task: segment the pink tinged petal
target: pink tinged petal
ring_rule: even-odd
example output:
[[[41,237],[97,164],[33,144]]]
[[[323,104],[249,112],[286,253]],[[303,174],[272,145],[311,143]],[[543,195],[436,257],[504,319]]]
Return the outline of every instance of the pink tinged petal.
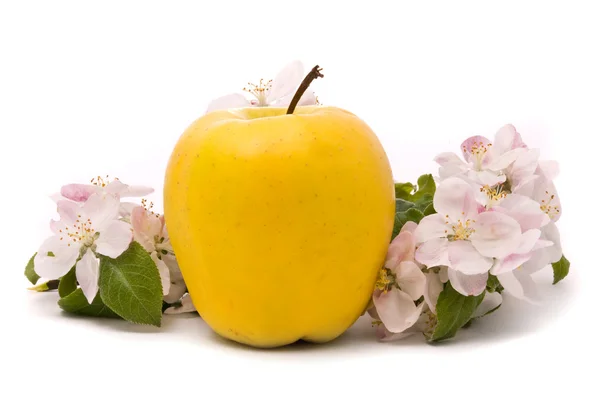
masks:
[[[167,266],[162,260],[158,258],[157,252],[152,252],[151,257],[156,265],[160,275],[162,288],[163,290],[163,295],[169,294],[171,284],[169,268]]]
[[[461,160],[455,153],[449,152],[443,152],[445,153],[438,154],[434,159],[435,162],[442,166],[449,165],[454,165],[462,167],[467,168],[467,166],[464,161]]]
[[[55,234],[59,234],[61,229],[65,228],[65,224],[61,223],[61,221],[52,220],[51,219],[49,224],[51,232]]]
[[[486,292],[483,300],[476,310],[474,311],[473,316],[475,318],[481,317],[485,315],[489,312],[499,307],[502,303],[502,295],[496,292],[490,293],[491,292]]]
[[[153,188],[142,186],[133,186],[127,185],[123,183],[119,180],[115,179],[106,186],[106,192],[113,194],[118,195],[122,198],[127,197],[140,197],[148,195],[154,192]]]
[[[488,278],[488,273],[470,275],[464,274],[453,269],[449,269],[448,272],[450,282],[456,291],[465,296],[479,295],[485,290]]]
[[[548,225],[542,228],[542,238],[546,240],[550,241],[554,244],[552,246],[545,248],[548,258],[548,263],[552,263],[557,262],[561,258],[563,253],[561,243],[560,233],[557,226],[553,223],[549,223]]]
[[[541,160],[538,165],[539,169],[542,173],[546,179],[551,181],[555,179],[558,175],[560,171],[558,162],[553,160]]]
[[[522,185],[527,182],[533,177],[538,166],[539,153],[540,153],[538,149],[529,149],[521,152],[516,159],[510,170],[511,185],[516,187]]]
[[[540,237],[541,233],[540,229],[530,229],[522,234],[520,242],[518,247],[515,251],[515,253],[522,254],[528,253],[528,252],[532,251],[534,247],[537,243]]]
[[[385,265],[386,268],[393,269],[402,261],[414,259],[415,243],[413,235],[409,232],[400,232],[389,245]]]
[[[452,270],[459,271],[466,274],[479,274],[488,272],[493,264],[493,260],[480,254],[469,241],[460,240],[456,241],[451,241],[448,246],[449,263],[449,277]]]
[[[185,293],[187,289],[185,284],[183,281],[179,281],[174,283],[173,282],[171,283],[169,293],[164,297],[164,301],[168,303],[173,303],[180,299]]]
[[[550,221],[547,215],[540,208],[540,204],[533,200],[525,196],[517,194],[508,194],[500,205],[499,211],[500,211],[516,220],[520,225],[522,230],[524,231],[532,229],[537,229],[545,225]]]
[[[435,213],[424,217],[417,226],[414,232],[414,237],[416,244],[421,243],[438,238],[447,237],[448,235],[449,226],[443,216],[439,213]]]
[[[317,103],[317,99],[315,93],[311,91],[306,91],[301,97],[298,103],[298,106],[307,106],[316,105]]]
[[[420,263],[428,267],[443,266],[448,266],[450,263],[448,257],[448,240],[445,238],[435,238],[425,242],[418,247],[415,253],[415,259]]]
[[[440,278],[440,275],[429,271],[426,275],[426,289],[424,294],[424,298],[430,310],[434,313],[436,313],[436,306],[439,296],[443,289],[443,284]]]
[[[118,198],[113,195],[107,194],[92,194],[82,207],[83,216],[90,219],[92,227],[97,231],[103,231],[104,227],[109,224],[118,217],[120,203]]]
[[[433,204],[436,211],[442,216],[448,216],[451,222],[456,222],[459,220],[463,221],[474,218],[477,215],[478,205],[475,199],[475,193],[474,188],[462,179],[456,177],[452,177],[446,179],[440,183],[434,196]]]
[[[521,269],[517,269],[497,276],[500,283],[503,287],[505,291],[516,298],[528,301],[532,303],[538,303],[539,295],[535,283],[531,277],[531,275]]]
[[[285,66],[276,76],[272,82],[271,88],[267,96],[267,105],[278,99],[291,94],[297,89],[304,77],[304,69],[302,63],[296,60]]]
[[[401,233],[404,232],[410,232],[410,233],[414,234],[415,231],[418,225],[418,224],[412,221],[407,221],[403,226],[400,231]]]
[[[206,111],[208,113],[219,110],[223,110],[232,108],[236,108],[249,107],[250,103],[242,94],[234,93],[217,98],[211,101]]]
[[[562,250],[559,231],[554,223],[551,223],[542,228],[542,239],[538,241],[534,247],[531,258],[523,265],[523,270],[531,274],[544,268],[550,264],[559,260],[562,256]]]
[[[105,228],[100,234],[97,240],[95,240],[96,247],[96,251],[101,254],[112,258],[116,258],[121,255],[124,251],[128,249],[132,239],[132,233],[130,225],[122,221],[115,220],[105,227]]]
[[[131,224],[133,228],[133,236],[134,240],[141,244],[147,252],[153,252],[155,249],[155,236],[160,236],[162,228],[162,223],[160,219],[150,213],[142,206],[137,206],[132,210],[131,217]]]
[[[164,313],[167,314],[176,314],[190,312],[196,312],[196,309],[194,305],[191,297],[189,294],[185,294],[181,299],[181,306],[175,307],[170,307],[166,309]]]
[[[490,140],[482,136],[472,136],[464,141],[461,145],[461,149],[463,154],[464,159],[468,162],[478,163],[480,161],[484,161],[490,156],[490,152],[480,153],[485,149],[489,149],[491,142]],[[477,154],[481,155],[479,160]]]
[[[474,230],[470,237],[471,242],[478,252],[487,257],[503,258],[515,252],[520,243],[521,237],[521,228],[518,222],[514,219],[504,214],[497,212],[491,211],[479,214],[476,221],[471,225]]]
[[[69,184],[61,187],[61,195],[66,198],[73,201],[78,202],[85,202],[91,195],[99,192],[99,187],[94,185],[86,184]]]
[[[45,240],[40,247],[34,259],[34,270],[41,277],[49,279],[57,279],[65,275],[75,264],[79,255],[79,244],[68,241],[64,237],[62,241],[59,236],[52,236]],[[53,256],[48,256],[48,252],[52,252]]]
[[[77,262],[75,271],[76,273],[77,280],[89,304],[92,303],[98,291],[99,268],[99,264],[98,260],[92,251],[88,249],[81,259]]]
[[[479,171],[475,171],[473,170],[468,172],[467,176],[469,180],[479,184],[482,186],[485,185],[492,187],[498,184],[502,183],[506,181],[506,176],[503,174],[501,174],[487,170]]]
[[[60,217],[60,222],[64,228],[66,226],[70,226],[74,224],[78,218],[78,215],[81,211],[81,207],[79,204],[69,200],[61,200],[57,202],[57,211]]]
[[[522,140],[521,135],[517,132],[515,127],[511,124],[507,124],[499,129],[496,134],[494,140],[493,146],[498,153],[505,153],[511,150],[519,148],[526,148],[526,146]]]
[[[526,253],[524,254],[512,254],[501,260],[497,260],[492,269],[491,270],[492,275],[499,275],[504,273],[509,272],[521,266],[528,261],[532,257],[532,253]]]
[[[139,206],[139,204],[132,202],[121,202],[120,204],[119,211],[119,215],[124,217],[132,215],[131,214],[131,213],[134,208]]]
[[[379,324],[376,329],[376,335],[379,340],[383,342],[390,342],[395,341],[409,337],[416,333],[413,331],[407,331],[400,333],[393,333],[386,329],[383,324]]]
[[[554,183],[551,181],[540,179],[536,183],[532,198],[540,203],[543,211],[548,214],[549,218],[554,222],[558,221],[562,213],[561,203],[557,192]]]
[[[484,163],[482,168],[488,169],[494,171],[500,171],[506,169],[526,150],[523,149],[514,149],[502,154],[496,154],[492,157],[488,158]]]
[[[51,195],[50,194],[49,198],[56,203],[61,200],[67,200],[67,198],[63,197],[60,193],[56,193]]]
[[[423,303],[419,307],[415,306],[414,302],[409,295],[395,288],[389,291],[380,293],[373,296],[373,301],[378,314],[382,322],[389,331],[395,333],[399,333],[404,331],[413,325],[417,320],[422,309]]]
[[[410,296],[415,301],[424,295],[426,282],[426,278],[425,275],[415,263],[411,261],[402,261],[396,268],[392,269],[396,276],[397,282],[402,292],[404,292]]]

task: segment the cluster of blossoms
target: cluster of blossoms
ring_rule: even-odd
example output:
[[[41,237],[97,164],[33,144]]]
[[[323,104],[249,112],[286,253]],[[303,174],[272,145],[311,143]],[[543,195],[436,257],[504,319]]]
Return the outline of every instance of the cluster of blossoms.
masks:
[[[423,332],[429,337],[438,317],[436,307],[441,293],[448,284],[458,293],[466,297],[482,297],[479,306],[471,317],[481,316],[501,306],[503,290],[520,299],[536,302],[536,290],[531,274],[561,260],[562,256],[560,237],[556,224],[561,215],[561,206],[553,181],[558,171],[557,163],[539,160],[539,150],[528,148],[512,125],[506,125],[497,132],[493,142],[482,136],[474,136],[464,141],[461,146],[464,162],[455,153],[442,153],[434,159],[440,165],[437,189],[433,197],[434,212],[423,217],[418,224],[408,221],[390,245],[386,262],[380,273],[373,296],[373,307],[368,310],[377,325],[380,338],[388,340],[400,338],[412,332]]]
[[[58,280],[74,269],[77,284],[82,291],[89,304],[93,303],[99,291],[100,257],[115,259],[122,255],[130,246],[133,241],[139,243],[149,254],[159,272],[165,304],[174,305],[166,309],[164,313],[176,313],[194,310],[170,242],[163,216],[152,211],[152,204],[143,199],[140,204],[121,200],[125,198],[132,198],[145,196],[153,192],[153,188],[126,185],[118,179],[111,180],[107,177],[97,177],[88,184],[71,184],[63,186],[59,194],[53,195],[52,199],[56,202],[59,219],[50,221],[50,228],[53,235],[43,242],[33,260],[34,272],[44,279]]]

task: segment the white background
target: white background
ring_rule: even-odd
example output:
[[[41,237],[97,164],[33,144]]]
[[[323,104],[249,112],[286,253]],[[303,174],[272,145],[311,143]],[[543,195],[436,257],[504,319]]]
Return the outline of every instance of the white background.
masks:
[[[287,1],[126,2],[2,1],[0,5],[0,113],[2,318],[0,332],[0,399],[88,400],[245,399],[408,399],[596,399],[589,391],[597,385],[598,338],[598,300],[597,215],[598,207],[597,172],[600,100],[599,13],[592,5],[570,1],[560,6],[526,2],[428,3]],[[397,181],[413,180],[422,172],[436,172],[432,157],[441,151],[456,150],[463,139],[476,133],[491,137],[502,124],[513,122],[531,147],[541,147],[543,158],[559,159],[562,169],[558,184],[564,211],[560,224],[565,252],[572,262],[572,274],[558,286],[551,286],[551,270],[538,277],[547,300],[538,307],[507,299],[500,311],[465,330],[453,341],[432,347],[418,337],[392,344],[377,343],[368,321],[363,319],[338,341],[322,346],[297,346],[262,352],[219,340],[198,317],[166,318],[161,330],[105,320],[84,319],[62,315],[55,303],[57,294],[29,294],[21,269],[48,233],[47,223],[55,209],[47,197],[65,183],[84,182],[99,174],[117,175],[123,182],[151,185],[158,189],[153,198],[160,211],[163,173],[172,146],[188,124],[202,114],[211,98],[240,89],[249,81],[272,77],[284,64],[295,59],[303,60],[307,69],[318,63],[327,77],[313,84],[322,103],[350,109],[372,126],[387,150]]]

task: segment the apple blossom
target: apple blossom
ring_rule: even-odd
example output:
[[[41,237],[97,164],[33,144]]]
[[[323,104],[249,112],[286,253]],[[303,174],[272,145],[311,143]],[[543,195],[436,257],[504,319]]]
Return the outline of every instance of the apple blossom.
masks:
[[[454,153],[448,152],[438,155],[434,160],[440,165],[439,174],[441,179],[458,176],[473,182],[478,185],[491,188],[506,181],[505,169],[509,167],[519,156],[524,150],[524,146],[513,125],[505,125],[496,134],[494,143],[482,136],[474,136],[467,139],[460,145],[465,163]]]
[[[138,242],[145,250],[149,252],[152,259],[156,265],[160,275],[164,298],[165,302],[170,303],[178,301],[186,291],[186,287],[172,248],[164,220],[164,216],[153,213],[148,210],[143,206],[136,206],[131,213],[131,222],[134,240]]]
[[[373,297],[373,307],[369,312],[375,319],[379,320],[386,330],[392,333],[400,333],[413,326],[418,319],[424,306],[423,301],[417,306],[414,302],[423,296],[425,289],[425,276],[419,267],[414,261],[415,242],[413,234],[410,230],[414,228],[414,223],[410,224],[407,223],[390,244],[385,264],[380,271]]]
[[[304,67],[300,61],[294,61],[283,68],[273,80],[266,81],[261,79],[258,85],[250,83],[248,88],[243,90],[253,96],[253,100],[248,100],[243,94],[237,93],[226,95],[213,100],[209,105],[206,112],[208,113],[213,111],[231,108],[276,106],[281,107],[289,105],[297,89],[304,77]],[[302,96],[298,104],[299,106],[317,104],[317,100],[313,92],[307,90]]]
[[[441,182],[435,193],[433,203],[436,213],[423,218],[414,233],[418,246],[415,256],[416,260],[428,267],[447,266],[449,279],[456,291],[464,295],[478,295],[485,289],[489,270],[493,267],[494,259],[502,259],[517,251],[524,238],[519,223],[511,217],[502,213],[483,209],[475,200],[475,193],[473,187],[461,178],[451,177]]]
[[[42,243],[34,259],[35,270],[38,275],[50,279],[57,279],[64,276],[74,265],[77,279],[83,292],[90,304],[98,292],[99,263],[97,254],[115,258],[122,254],[130,245],[132,238],[131,227],[127,223],[117,220],[120,203],[116,196],[111,195],[103,196],[95,192],[89,196],[85,202],[81,204],[67,200],[58,200],[57,207],[60,219],[51,225],[54,234]]]

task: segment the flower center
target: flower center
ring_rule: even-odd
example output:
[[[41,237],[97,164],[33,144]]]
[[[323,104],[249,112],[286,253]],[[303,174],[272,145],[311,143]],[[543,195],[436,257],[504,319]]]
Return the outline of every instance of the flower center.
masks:
[[[498,203],[507,196],[509,192],[504,189],[503,185],[497,185],[492,187],[485,185],[480,188],[480,192],[484,193],[487,197],[489,201],[487,206],[489,207],[493,206]]]
[[[250,102],[254,105],[260,107],[268,106],[267,101],[267,95],[272,86],[272,80],[267,80],[261,79],[258,85],[252,83],[248,83],[248,87],[243,88],[243,91],[247,92],[253,95],[257,99]]]
[[[376,288],[384,292],[384,293],[390,290],[396,283],[396,279],[395,275],[391,271],[391,270],[385,267],[382,267],[379,272],[379,276],[376,282],[375,287]]]
[[[467,146],[463,146],[463,153],[470,153],[475,162],[475,169],[480,171],[482,164],[483,160],[485,156],[492,144],[490,143],[485,144],[485,143],[481,141],[479,142],[475,142],[468,148]]]
[[[560,213],[558,206],[551,204],[553,203],[555,199],[555,195],[554,194],[550,194],[549,191],[545,191],[546,197],[546,199],[542,199],[540,205],[540,209],[549,216],[550,219],[552,219]]]
[[[460,218],[455,224],[451,224],[449,220],[446,220],[445,223],[451,227],[452,232],[449,234],[449,230],[445,230],[447,237],[450,241],[463,240],[468,240],[475,231],[470,225],[476,221],[474,220],[468,219],[463,222]],[[446,215],[446,219],[448,219],[448,215]]]
[[[81,215],[78,215],[78,218],[72,227],[66,226],[64,229],[58,230],[61,235],[60,240],[63,241],[67,241],[69,247],[73,243],[79,243],[83,246],[89,247],[93,244],[96,231],[93,227],[92,221],[88,218],[87,220],[83,220]]]

